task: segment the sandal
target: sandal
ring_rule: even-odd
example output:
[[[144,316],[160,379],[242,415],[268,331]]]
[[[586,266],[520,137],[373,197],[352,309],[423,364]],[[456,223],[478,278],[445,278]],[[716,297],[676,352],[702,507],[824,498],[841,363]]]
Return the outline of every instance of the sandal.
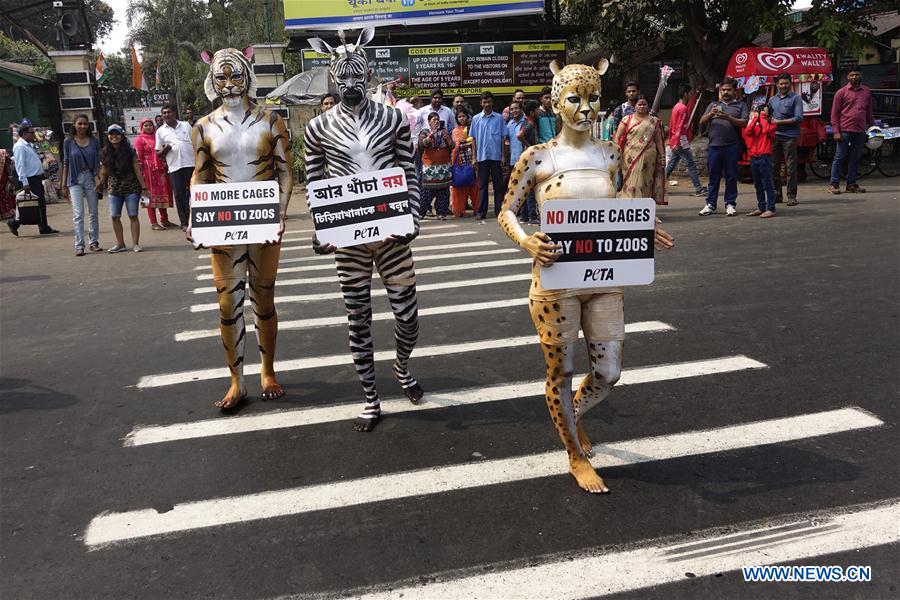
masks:
[[[153,224],[151,227],[152,230],[156,230],[159,231],[167,229],[163,226],[159,224]]]

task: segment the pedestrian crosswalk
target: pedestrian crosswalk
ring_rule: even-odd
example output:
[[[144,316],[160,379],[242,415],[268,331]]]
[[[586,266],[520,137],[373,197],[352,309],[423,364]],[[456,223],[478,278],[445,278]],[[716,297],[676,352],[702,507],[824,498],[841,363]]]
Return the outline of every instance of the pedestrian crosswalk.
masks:
[[[290,593],[373,598],[584,598],[653,587],[680,580],[688,570],[700,577],[737,569],[746,564],[771,564],[900,542],[897,528],[882,525],[900,520],[900,503],[896,500],[835,509],[806,511],[803,506],[759,522],[736,517],[727,533],[718,528],[692,532],[686,539],[634,539],[627,548],[599,545],[548,554],[536,546],[531,560],[510,563],[504,556],[478,570],[467,564],[441,564],[413,580],[385,572],[362,587],[333,575],[334,586],[324,589],[293,588]],[[496,356],[515,364],[522,356],[539,357],[533,330],[510,329],[499,317],[513,311],[526,316],[529,258],[491,237],[489,229],[443,222],[425,222],[413,249],[419,278],[420,328],[434,333],[413,352],[412,366],[428,392],[418,406],[399,396],[383,398],[382,411],[406,430],[421,426],[415,415],[439,420],[446,411],[455,411],[455,419],[477,419],[476,412],[496,406],[542,405],[545,383],[541,371],[521,380],[509,380]],[[146,487],[146,500],[120,507],[113,502],[84,524],[83,545],[92,552],[108,552],[124,544],[151,545],[170,539],[198,540],[238,525],[275,523],[307,532],[319,526],[315,516],[339,511],[362,510],[414,498],[424,512],[438,500],[461,498],[472,489],[487,498],[502,497],[508,484],[533,485],[551,478],[579,493],[565,470],[565,455],[547,418],[545,445],[520,446],[515,439],[497,440],[510,450],[492,458],[462,461],[452,454],[422,453],[412,467],[394,468],[388,459],[377,472],[330,478],[324,464],[317,478],[281,486],[187,496],[161,509],[153,501],[154,487]],[[712,463],[726,455],[814,441],[822,446],[835,437],[883,430],[885,421],[853,403],[805,413],[786,408],[784,414],[742,418],[725,411],[712,427],[703,418],[714,400],[684,394],[666,400],[697,414],[696,424],[679,430],[661,429],[614,441],[595,440],[592,465],[605,470],[700,457]],[[279,281],[279,359],[275,365],[283,383],[298,378],[297,371],[328,375],[317,379],[322,389],[336,381],[356,381],[351,354],[292,347],[290,340],[301,333],[344,339],[346,322],[330,256],[313,256],[308,243],[309,229],[300,228],[285,235],[285,250],[304,254],[283,258],[281,272],[304,275]],[[228,417],[196,413],[168,423],[133,423],[122,435],[120,452],[139,454],[165,448],[197,449],[255,434],[318,436],[326,428],[354,418],[360,410],[361,398],[331,398],[294,408],[274,407]],[[748,351],[744,355],[737,340],[733,350],[660,362],[630,352],[617,389],[671,382],[727,382],[748,373],[765,374],[780,369]],[[174,389],[197,389],[205,397],[221,389],[230,372],[218,362],[217,328],[207,327],[175,330],[173,343],[197,349],[198,362],[185,369],[142,374],[133,385],[148,394]],[[691,334],[692,323],[632,319],[625,327],[630,340],[653,340],[643,346],[672,347],[671,357],[678,357],[678,341]],[[186,287],[185,296],[191,325],[213,325],[216,303],[191,303],[195,295],[213,296],[211,287]],[[445,378],[430,386],[428,376],[472,361],[485,361],[484,382]],[[377,370],[395,358],[392,338],[375,336]],[[465,527],[467,513],[479,508],[459,501],[457,515],[447,521],[448,536],[456,527]],[[364,440],[376,458],[384,440],[378,428]],[[379,523],[370,523],[368,544],[377,553]],[[374,322],[392,324],[392,312],[376,309]],[[198,266],[190,279],[209,281],[208,266]],[[259,363],[245,364],[245,375],[259,374]],[[628,406],[635,413],[645,409],[642,399]],[[281,293],[292,286],[303,286],[300,294]],[[372,297],[383,298],[386,292],[376,284]],[[532,501],[506,497],[507,502]]]

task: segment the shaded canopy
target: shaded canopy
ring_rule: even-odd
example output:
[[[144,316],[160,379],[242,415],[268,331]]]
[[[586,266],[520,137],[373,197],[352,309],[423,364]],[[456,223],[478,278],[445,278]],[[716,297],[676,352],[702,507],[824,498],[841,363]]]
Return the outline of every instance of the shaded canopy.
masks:
[[[275,100],[279,99],[286,105],[317,105],[324,94],[329,93],[337,93],[337,89],[329,79],[329,69],[325,67],[316,67],[293,76],[267,95],[266,99]],[[376,88],[380,82],[373,76],[370,82],[370,90]]]

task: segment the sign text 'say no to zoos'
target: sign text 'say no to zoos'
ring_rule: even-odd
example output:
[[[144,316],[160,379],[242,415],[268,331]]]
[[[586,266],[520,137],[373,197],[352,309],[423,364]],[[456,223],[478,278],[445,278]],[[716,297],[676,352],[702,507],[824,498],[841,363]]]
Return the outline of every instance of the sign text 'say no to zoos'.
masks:
[[[320,180],[308,183],[307,196],[311,216],[319,243],[333,245],[339,248],[381,241],[393,235],[403,236],[414,232],[415,226],[409,202],[409,195],[404,170],[398,166],[388,169]]]
[[[206,246],[218,246],[240,244],[254,244],[277,240],[280,221],[279,186],[276,181],[200,184],[190,186],[192,235],[195,244]]]
[[[550,266],[540,270],[541,286],[547,289],[611,287],[651,284],[654,279],[655,202],[650,198],[634,199],[559,200],[545,202],[541,208],[541,231],[549,235],[552,241],[562,246],[560,257]]]

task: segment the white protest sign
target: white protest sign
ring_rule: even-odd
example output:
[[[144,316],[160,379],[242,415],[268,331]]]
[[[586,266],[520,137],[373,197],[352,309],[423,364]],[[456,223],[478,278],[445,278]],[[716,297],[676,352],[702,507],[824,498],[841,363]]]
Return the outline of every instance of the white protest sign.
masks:
[[[192,237],[195,243],[206,247],[239,244],[254,244],[277,240],[280,220],[279,187],[277,181],[262,181],[192,185],[190,191]]]
[[[392,235],[406,235],[414,232],[414,224],[404,170],[398,166],[388,169],[320,180],[308,184],[307,194],[310,213],[319,243],[331,244],[339,248],[363,244],[383,240]]]
[[[630,199],[555,200],[543,203],[541,209],[541,230],[562,247],[561,255],[555,263],[540,270],[541,285],[546,289],[611,287],[651,284],[654,279],[654,252],[655,202],[650,198]]]

